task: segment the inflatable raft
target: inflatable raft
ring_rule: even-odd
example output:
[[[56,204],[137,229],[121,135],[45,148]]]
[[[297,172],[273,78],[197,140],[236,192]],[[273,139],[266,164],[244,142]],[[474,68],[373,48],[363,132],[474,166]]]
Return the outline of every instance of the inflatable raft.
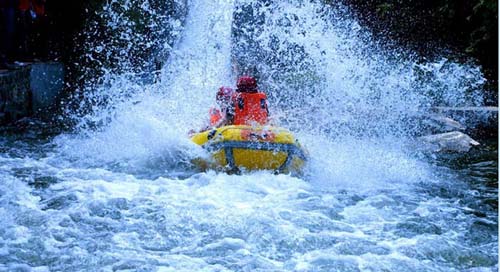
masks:
[[[300,173],[306,160],[306,152],[295,138],[291,132],[283,128],[267,126],[263,127],[241,126],[231,125],[198,133],[192,136],[192,141],[201,146],[211,153],[211,161],[199,161],[198,164],[203,164],[203,167],[210,168],[232,172],[238,172],[242,170],[273,170],[277,173]]]

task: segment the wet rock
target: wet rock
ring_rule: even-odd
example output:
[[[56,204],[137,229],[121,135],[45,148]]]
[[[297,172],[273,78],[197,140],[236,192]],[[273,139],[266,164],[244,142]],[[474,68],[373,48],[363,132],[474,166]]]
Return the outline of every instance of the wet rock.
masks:
[[[431,108],[431,110],[440,113],[445,113],[449,114],[454,113],[463,113],[476,114],[476,115],[480,113],[498,113],[498,107],[492,106],[488,106],[468,107],[446,107],[439,106]]]
[[[467,135],[461,132],[456,131],[444,133],[418,137],[419,145],[417,149],[424,151],[439,152],[467,152],[473,147],[481,144]]]
[[[424,123],[437,132],[447,132],[457,130],[463,131],[467,128],[462,124],[455,120],[449,117],[439,114],[431,114],[431,115],[424,116],[428,118],[424,121]]]
[[[37,189],[45,189],[49,187],[49,186],[58,182],[58,180],[56,177],[48,176],[43,176],[39,177],[35,177],[34,180],[28,182],[29,185],[34,187]]]
[[[434,107],[429,109],[439,115],[445,115],[456,120],[459,120],[466,128],[466,133],[475,137],[486,137],[497,136],[498,132],[498,107],[488,106],[479,106],[477,107]]]
[[[23,68],[0,73],[0,126],[6,123],[15,121],[31,114],[31,93],[29,79],[30,70],[28,66]]]
[[[65,208],[74,203],[78,200],[78,198],[75,194],[71,193],[63,195],[58,195],[48,199],[42,201],[42,210],[50,210],[48,209],[60,210]]]
[[[54,62],[48,62],[46,63],[35,63],[31,65],[30,76],[29,78],[30,82],[30,88],[32,92],[32,108],[33,112],[47,109],[55,104],[56,100],[60,95],[64,87],[64,80],[65,68],[62,63]]]
[[[5,72],[0,73],[0,124],[14,122],[35,112],[42,110],[46,110],[55,104],[56,100],[60,95],[64,86],[64,64],[56,62],[45,62],[47,63],[38,62]],[[48,110],[43,113],[49,113]]]

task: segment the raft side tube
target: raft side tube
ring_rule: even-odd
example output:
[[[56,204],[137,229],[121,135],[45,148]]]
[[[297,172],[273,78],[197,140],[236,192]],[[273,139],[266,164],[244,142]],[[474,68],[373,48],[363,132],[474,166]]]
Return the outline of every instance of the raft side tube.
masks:
[[[192,140],[212,154],[212,167],[229,171],[234,171],[239,172],[240,168],[246,170],[273,170],[280,173],[293,172],[299,172],[307,159],[307,155],[305,151],[294,137],[292,133],[283,128],[275,127],[228,126],[206,131],[193,135]]]

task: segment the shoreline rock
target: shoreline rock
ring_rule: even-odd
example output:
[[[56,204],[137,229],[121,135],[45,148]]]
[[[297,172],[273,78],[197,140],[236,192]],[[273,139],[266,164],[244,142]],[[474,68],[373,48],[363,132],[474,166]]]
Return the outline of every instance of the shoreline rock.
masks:
[[[4,70],[0,71],[0,125],[4,125],[15,122],[25,117],[29,117],[36,113],[43,113],[55,105],[61,94],[64,88],[64,82],[65,68],[63,64],[58,62],[38,62],[24,65],[12,70]]]
[[[464,133],[459,131],[453,131],[444,133],[422,136],[417,138],[421,144],[419,149],[424,150],[435,152],[467,152],[473,147],[478,146],[481,144]]]

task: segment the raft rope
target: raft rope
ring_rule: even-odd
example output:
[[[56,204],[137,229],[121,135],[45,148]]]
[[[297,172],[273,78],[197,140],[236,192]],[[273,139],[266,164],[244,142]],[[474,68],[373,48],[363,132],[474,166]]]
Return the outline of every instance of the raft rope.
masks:
[[[224,149],[227,160],[230,169],[236,169],[233,153],[234,148],[242,149],[259,150],[268,151],[283,152],[287,152],[287,157],[285,161],[277,170],[279,172],[283,172],[290,164],[294,156],[295,156],[305,161],[306,157],[303,151],[294,144],[274,143],[264,142],[232,141],[216,142],[202,146],[210,152]]]

